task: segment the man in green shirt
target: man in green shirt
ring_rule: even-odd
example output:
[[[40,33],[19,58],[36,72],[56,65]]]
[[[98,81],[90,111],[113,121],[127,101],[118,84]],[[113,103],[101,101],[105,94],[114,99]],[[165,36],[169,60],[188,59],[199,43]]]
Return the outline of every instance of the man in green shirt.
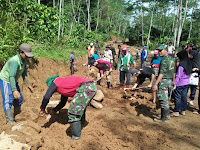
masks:
[[[171,90],[172,85],[172,81],[174,73],[175,65],[174,58],[168,55],[168,52],[167,45],[163,44],[158,48],[159,50],[159,55],[163,57],[160,64],[159,71],[159,75],[155,83],[152,88],[152,89],[156,91],[158,88],[157,96],[159,100],[161,107],[161,118],[159,119],[155,118],[154,121],[165,122],[167,121],[167,116],[169,115],[170,107],[169,109],[168,92],[170,88]]]
[[[134,64],[134,68],[136,68],[136,64],[131,54],[126,51],[128,51],[127,47],[123,47],[122,49],[122,53],[119,57],[118,64],[117,68],[119,73],[120,73],[120,90],[122,90],[124,85],[125,77],[125,75],[127,79],[126,84],[126,88],[129,88],[130,82],[131,73],[130,70],[130,63]]]
[[[33,57],[33,54],[32,54],[30,45],[24,43],[20,45],[18,54],[10,58],[6,63],[0,73],[0,86],[2,97],[3,103],[3,107],[6,117],[7,123],[9,124],[13,124],[15,123],[12,110],[11,111],[12,104],[14,107],[14,112],[15,114],[20,113],[21,109],[21,105],[23,100],[23,96],[18,85],[18,82],[17,82],[20,76],[22,76],[25,83],[28,85],[29,83],[27,76],[26,59],[29,57]]]

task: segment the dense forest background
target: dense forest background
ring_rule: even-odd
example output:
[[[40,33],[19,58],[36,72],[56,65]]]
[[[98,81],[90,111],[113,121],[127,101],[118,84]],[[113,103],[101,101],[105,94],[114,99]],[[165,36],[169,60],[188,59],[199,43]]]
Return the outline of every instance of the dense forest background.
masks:
[[[154,49],[158,44],[172,41],[177,48],[189,42],[198,45],[200,41],[200,12],[198,0],[115,0],[0,0],[0,9],[1,13],[0,18],[0,63],[4,62],[10,57],[16,53],[20,44],[25,42],[31,44],[36,58],[40,56],[52,58],[56,60],[67,60],[72,50],[76,50],[76,55],[83,55],[87,53],[86,49],[91,41],[94,43],[98,39],[102,47],[104,45],[104,41],[106,41],[113,37],[117,37],[118,40],[129,39],[129,44],[140,46],[147,45],[150,49]]]

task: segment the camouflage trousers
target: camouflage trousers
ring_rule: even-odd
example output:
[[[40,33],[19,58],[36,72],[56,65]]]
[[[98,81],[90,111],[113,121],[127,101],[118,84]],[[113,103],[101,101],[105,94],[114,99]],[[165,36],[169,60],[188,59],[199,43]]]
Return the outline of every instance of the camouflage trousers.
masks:
[[[72,100],[68,110],[68,122],[73,122],[80,121],[82,116],[83,115],[86,108],[87,107],[91,100],[94,96],[96,94],[97,88],[94,82],[84,82],[86,83],[82,83],[80,87],[76,90],[76,94],[74,95],[73,100]]]
[[[159,82],[157,96],[161,106],[161,108],[168,109],[169,109],[169,104],[168,97],[169,91],[172,87],[172,80],[170,79],[163,79]]]

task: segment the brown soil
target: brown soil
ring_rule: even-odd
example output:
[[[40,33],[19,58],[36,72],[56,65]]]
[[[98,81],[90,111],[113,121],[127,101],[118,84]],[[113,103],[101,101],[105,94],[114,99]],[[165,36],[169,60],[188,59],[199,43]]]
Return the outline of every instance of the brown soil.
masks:
[[[124,93],[125,92],[119,91],[119,76],[116,70],[113,70],[112,75],[112,88],[107,90],[105,79],[102,79],[102,85],[97,87],[102,90],[105,96],[104,101],[101,103],[105,106],[101,109],[96,109],[90,106],[88,106],[86,114],[87,125],[83,126],[81,139],[77,141],[71,141],[70,125],[67,121],[67,110],[69,103],[57,114],[50,119],[49,120],[44,117],[39,117],[38,115],[43,97],[47,89],[45,81],[47,77],[59,73],[60,76],[66,76],[70,75],[69,64],[65,64],[62,62],[58,62],[45,58],[39,58],[37,63],[31,65],[28,73],[33,93],[25,86],[21,84],[20,86],[24,96],[24,101],[21,114],[17,115],[15,119],[17,123],[22,124],[24,128],[20,130],[11,131],[12,126],[6,124],[5,117],[2,109],[0,109],[0,116],[1,120],[0,125],[0,132],[4,131],[8,134],[16,134],[15,140],[32,146],[32,150],[38,149],[41,150],[63,150],[72,149],[95,150],[102,149],[119,150],[123,149],[140,150],[145,150],[154,149],[159,150],[178,149],[176,150],[200,149],[200,145],[199,141],[200,135],[200,123],[199,119],[200,115],[196,115],[192,114],[193,109],[198,106],[195,100],[195,107],[188,107],[186,115],[175,118],[171,118],[167,123],[157,123],[153,121],[153,118],[158,117],[160,113],[160,109],[158,107],[155,111],[155,105],[152,104],[152,97],[150,93],[144,91],[139,93],[140,97],[138,99],[131,101],[123,97]],[[75,75],[96,79],[95,73],[88,73],[88,67],[81,65],[87,62],[87,57],[82,57],[76,58],[76,71]],[[51,99],[51,101],[60,99],[60,95],[54,94]],[[136,47],[129,47],[129,48],[135,57]],[[114,43],[115,48],[119,43]],[[147,81],[143,86],[147,85],[149,81]],[[171,104],[171,109],[174,107],[172,102]],[[52,105],[48,105],[49,108],[54,106]]]

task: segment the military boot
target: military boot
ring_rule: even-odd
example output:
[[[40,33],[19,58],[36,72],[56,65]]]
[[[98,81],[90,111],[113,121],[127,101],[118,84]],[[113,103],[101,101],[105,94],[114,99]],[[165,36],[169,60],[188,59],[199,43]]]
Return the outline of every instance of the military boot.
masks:
[[[110,88],[110,82],[107,82],[107,88]]]
[[[167,122],[167,118],[168,110],[166,110],[163,108],[161,108],[161,118],[160,119],[156,118],[154,118],[154,121],[159,122]]]
[[[101,81],[101,79],[97,81],[97,85],[100,85]]]
[[[78,140],[80,138],[81,134],[81,121],[79,121],[71,123],[71,130],[72,136],[71,140]]]

